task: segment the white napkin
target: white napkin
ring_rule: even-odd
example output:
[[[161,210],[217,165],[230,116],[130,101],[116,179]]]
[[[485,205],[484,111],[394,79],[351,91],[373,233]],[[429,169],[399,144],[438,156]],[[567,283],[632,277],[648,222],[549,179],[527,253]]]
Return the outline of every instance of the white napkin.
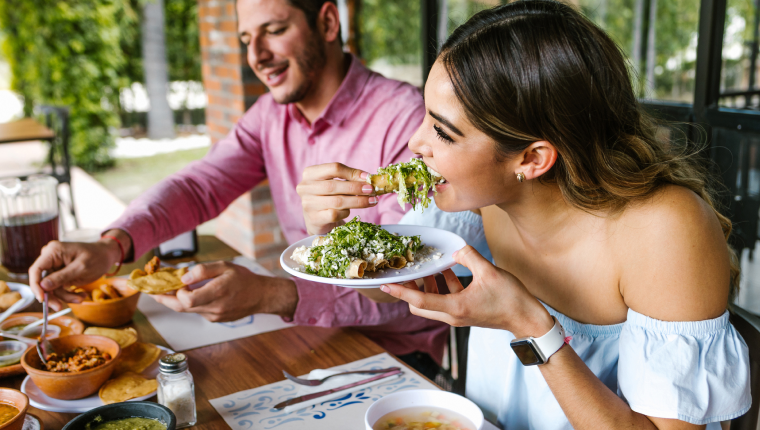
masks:
[[[283,409],[283,412],[287,413],[308,407],[345,396],[348,392],[354,392],[387,382],[401,376],[405,373],[403,371],[397,374],[344,390],[339,391],[329,395],[323,396],[307,401],[288,406]],[[317,386],[310,386],[298,385],[298,389],[294,397],[325,391],[338,387],[354,383],[362,380],[371,378],[379,375],[365,374],[353,374],[334,377]],[[300,377],[306,379],[321,379],[344,371],[337,370],[315,369],[307,375]]]

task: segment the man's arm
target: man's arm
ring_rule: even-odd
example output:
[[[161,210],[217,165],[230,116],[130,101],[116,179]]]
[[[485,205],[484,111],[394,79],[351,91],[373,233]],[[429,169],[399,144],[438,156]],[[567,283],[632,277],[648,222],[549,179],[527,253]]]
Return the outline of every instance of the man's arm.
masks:
[[[138,258],[150,249],[165,241],[194,228],[198,225],[217,216],[235,199],[258,184],[266,177],[266,173],[258,131],[259,126],[255,112],[249,112],[236,126],[226,138],[213,145],[204,158],[190,164],[179,172],[166,178],[133,201],[119,219],[110,225],[107,229],[121,229],[130,236],[132,245],[126,252]]]

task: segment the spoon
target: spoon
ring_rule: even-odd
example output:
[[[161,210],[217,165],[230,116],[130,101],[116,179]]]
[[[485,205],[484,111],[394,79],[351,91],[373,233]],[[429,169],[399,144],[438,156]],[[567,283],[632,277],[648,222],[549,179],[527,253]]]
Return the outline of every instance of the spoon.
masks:
[[[47,357],[54,352],[54,348],[47,338],[48,306],[48,299],[49,293],[45,290],[43,301],[43,313],[42,334],[40,338],[37,342],[37,350],[40,357],[43,363],[47,365]]]
[[[63,310],[62,310],[51,315],[48,319],[49,321],[59,317],[67,314],[71,312],[72,310],[71,308],[67,308]],[[33,328],[43,324],[43,319],[40,319],[27,325],[24,329],[25,330]]]
[[[0,337],[12,339],[20,341],[26,343],[30,345],[36,345],[37,341],[33,339],[5,332],[0,331]]]

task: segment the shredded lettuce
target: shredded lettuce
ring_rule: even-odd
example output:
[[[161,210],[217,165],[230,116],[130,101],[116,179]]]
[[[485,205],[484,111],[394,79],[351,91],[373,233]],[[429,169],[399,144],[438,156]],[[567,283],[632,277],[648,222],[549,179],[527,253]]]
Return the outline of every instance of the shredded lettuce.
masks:
[[[398,186],[394,191],[397,195],[398,202],[404,210],[405,208],[405,203],[410,203],[414,209],[420,204],[423,210],[428,207],[430,200],[429,193],[431,189],[436,193],[434,186],[442,179],[440,176],[434,176],[426,164],[420,158],[413,158],[408,162],[404,163],[392,164],[386,167],[378,169],[377,175],[384,175],[389,183],[393,183],[393,178],[397,179]]]
[[[398,256],[405,257],[407,248],[417,253],[423,246],[420,236],[397,236],[372,223],[362,222],[358,216],[342,226],[335,227],[328,235],[326,243],[311,248],[308,262],[319,262],[317,270],[308,265],[304,266],[307,273],[325,277],[344,278],[346,271],[354,259],[358,258],[366,260],[372,255],[383,254],[386,260]]]

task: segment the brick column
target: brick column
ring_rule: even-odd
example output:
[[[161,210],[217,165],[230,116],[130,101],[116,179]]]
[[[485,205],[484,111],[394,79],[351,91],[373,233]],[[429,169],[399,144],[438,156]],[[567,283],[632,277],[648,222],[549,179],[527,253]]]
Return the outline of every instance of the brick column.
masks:
[[[266,93],[266,88],[255,76],[246,61],[245,50],[238,39],[235,0],[199,0],[200,39],[204,87],[208,98],[206,110],[206,124],[213,143],[226,136],[235,124],[260,95]],[[278,220],[274,212],[268,182],[261,184],[235,201],[218,217],[217,237],[247,257],[254,258],[266,268],[282,274],[279,264],[279,255],[287,245],[280,229]]]

